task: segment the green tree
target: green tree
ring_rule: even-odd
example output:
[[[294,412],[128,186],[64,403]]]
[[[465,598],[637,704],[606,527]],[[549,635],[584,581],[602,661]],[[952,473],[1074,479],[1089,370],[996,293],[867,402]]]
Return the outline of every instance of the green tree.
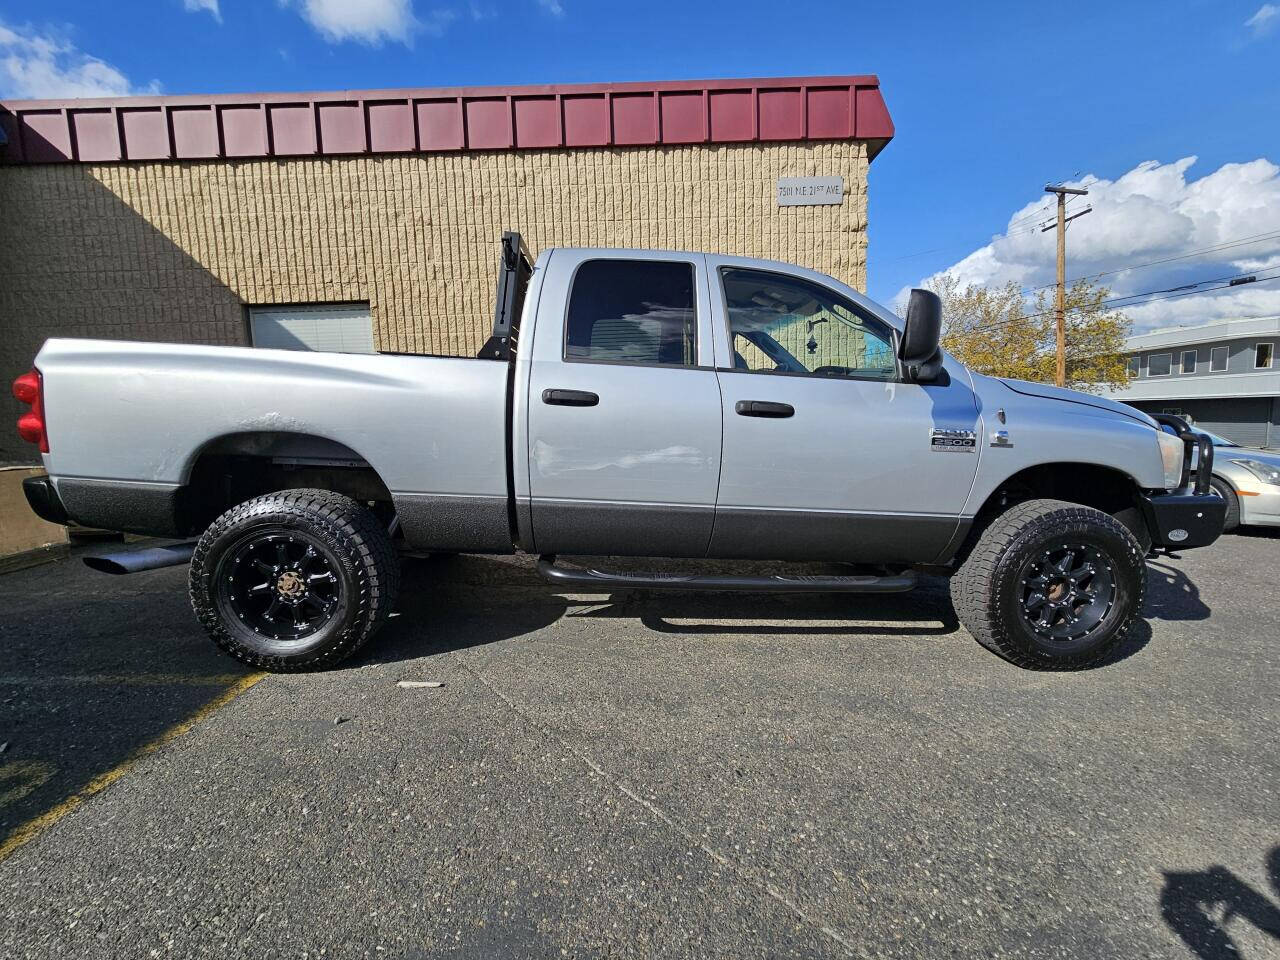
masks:
[[[1041,291],[1033,298],[1026,298],[1018,284],[1010,282],[1003,287],[962,286],[956,278],[946,273],[929,285],[942,298],[944,327],[943,346],[973,370],[989,375],[1053,383],[1056,369],[1056,341],[1052,291]],[[1080,279],[1068,289],[1066,297],[1066,370],[1068,387],[1091,392],[1127,384],[1126,359],[1122,351],[1132,323],[1122,312],[1106,309],[1111,290]]]

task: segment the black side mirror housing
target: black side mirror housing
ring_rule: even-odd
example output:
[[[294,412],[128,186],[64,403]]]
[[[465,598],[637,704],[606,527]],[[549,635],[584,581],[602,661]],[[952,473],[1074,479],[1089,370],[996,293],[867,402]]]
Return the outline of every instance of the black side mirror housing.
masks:
[[[931,383],[937,380],[943,371],[942,353],[940,343],[942,314],[940,298],[933,292],[922,289],[911,289],[905,325],[899,345],[898,356],[904,375],[908,381],[918,383]]]

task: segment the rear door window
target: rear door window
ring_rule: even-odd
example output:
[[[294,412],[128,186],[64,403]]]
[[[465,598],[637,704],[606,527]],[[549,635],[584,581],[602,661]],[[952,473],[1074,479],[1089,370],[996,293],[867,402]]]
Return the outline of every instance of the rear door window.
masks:
[[[566,326],[564,357],[570,360],[651,365],[694,366],[696,362],[696,312],[694,264],[685,262],[612,259],[585,261],[576,272],[570,296]]]

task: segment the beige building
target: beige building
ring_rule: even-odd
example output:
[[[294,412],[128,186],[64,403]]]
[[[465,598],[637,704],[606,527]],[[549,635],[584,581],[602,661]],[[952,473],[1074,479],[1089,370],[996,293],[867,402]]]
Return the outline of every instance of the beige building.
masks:
[[[628,246],[702,250],[788,260],[865,287],[868,165],[894,133],[874,76],[758,80],[165,98],[0,103],[0,350],[0,376],[7,382],[28,369],[42,341],[52,335],[284,347],[474,355],[489,333],[499,239],[504,228],[520,230],[533,252],[550,245]],[[841,178],[839,188],[783,205],[781,178]],[[0,463],[32,462],[33,449],[0,426]]]

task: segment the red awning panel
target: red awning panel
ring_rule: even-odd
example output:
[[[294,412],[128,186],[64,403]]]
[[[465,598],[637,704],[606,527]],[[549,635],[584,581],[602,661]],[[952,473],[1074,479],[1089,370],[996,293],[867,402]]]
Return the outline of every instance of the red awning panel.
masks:
[[[873,158],[893,136],[894,128],[875,76],[860,76],[572,85],[354,91],[324,93],[162,97],[56,101],[7,101],[0,104],[0,125],[9,140],[0,155],[8,163],[92,162],[348,155],[378,153],[501,150],[816,140],[867,140]]]

